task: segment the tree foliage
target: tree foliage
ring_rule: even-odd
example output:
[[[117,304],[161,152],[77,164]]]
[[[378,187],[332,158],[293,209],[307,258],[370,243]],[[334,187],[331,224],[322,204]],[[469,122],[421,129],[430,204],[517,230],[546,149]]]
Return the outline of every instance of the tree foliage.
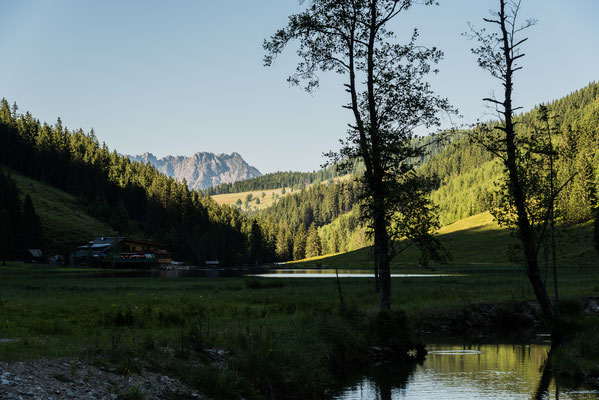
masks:
[[[365,188],[362,199],[363,213],[374,235],[375,249],[375,267],[380,268],[381,294],[381,309],[390,309],[390,258],[394,253],[388,248],[393,239],[404,236],[419,243],[423,241],[421,234],[425,232],[430,241],[434,241],[429,233],[435,226],[428,214],[433,210],[421,189],[406,193],[422,182],[415,178],[410,160],[422,156],[423,148],[411,146],[415,127],[423,126],[428,128],[439,125],[439,111],[453,112],[447,100],[436,96],[425,79],[443,55],[440,50],[417,45],[418,31],[414,30],[406,44],[397,43],[394,33],[388,29],[389,22],[417,2],[409,0],[312,0],[304,12],[290,16],[286,27],[277,31],[264,45],[266,51],[265,64],[269,66],[291,41],[298,42],[297,53],[300,59],[295,72],[288,79],[291,84],[302,85],[309,93],[319,86],[318,72],[334,72],[345,77],[345,87],[350,100],[344,107],[351,111],[353,120],[340,150],[329,154],[333,162],[341,166],[360,160],[366,167],[361,181]],[[411,218],[414,209],[423,214],[424,218]],[[411,216],[399,215],[408,210]],[[418,238],[410,237],[417,232]],[[423,4],[433,4],[427,0]]]

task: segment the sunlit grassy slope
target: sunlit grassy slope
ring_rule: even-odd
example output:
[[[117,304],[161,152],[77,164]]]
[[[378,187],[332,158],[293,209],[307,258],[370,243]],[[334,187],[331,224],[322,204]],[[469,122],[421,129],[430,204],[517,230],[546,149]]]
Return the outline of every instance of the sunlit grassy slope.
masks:
[[[41,220],[44,239],[44,248],[53,252],[60,252],[64,246],[73,243],[84,242],[98,236],[105,236],[115,233],[110,227],[86,213],[83,201],[65,192],[20,175],[4,167],[2,171],[10,173],[23,197],[29,193],[35,209]]]
[[[291,194],[291,188],[287,187],[285,190],[285,194],[282,194],[282,188],[276,189],[272,189],[234,193],[223,194],[217,195],[213,195],[212,198],[219,204],[235,205],[236,201],[239,199],[244,203],[248,194],[252,195],[253,199],[250,203],[250,207],[252,210],[257,209],[264,209],[272,205],[275,201],[274,195],[281,197]],[[256,204],[256,198],[260,198],[260,204]],[[264,197],[262,197],[262,193],[266,193]],[[242,209],[246,207],[242,204]]]
[[[487,212],[463,219],[441,228],[438,234],[446,249],[450,252],[452,265],[513,265],[509,258],[510,247],[518,244],[506,229],[500,227],[493,219],[490,213]],[[557,237],[558,243],[558,264],[571,266],[599,264],[597,256],[592,246],[592,224],[585,224],[565,227],[559,230]],[[365,247],[354,251],[332,255],[323,256],[291,262],[297,266],[304,268],[319,266],[326,266],[342,268],[372,268],[372,251],[370,247]],[[393,260],[392,267],[417,266],[421,253],[415,248],[410,248]],[[544,259],[542,250],[539,258],[542,264]],[[517,249],[511,253],[519,254]]]
[[[286,187],[284,195],[281,193],[283,188],[261,190],[215,195],[211,196],[218,204],[235,205],[238,199],[245,203],[245,200],[248,194],[251,194],[253,198],[249,205],[251,210],[261,210],[267,208],[276,202],[272,194],[276,194],[280,198],[297,192],[296,190],[292,191],[290,187]],[[347,181],[351,179],[352,175],[348,174],[333,179],[334,182]],[[256,198],[260,198],[260,204],[256,204]],[[327,184],[329,180],[319,183],[320,184]],[[245,209],[245,205],[242,203],[242,209]],[[266,193],[264,197],[262,197],[262,193]]]

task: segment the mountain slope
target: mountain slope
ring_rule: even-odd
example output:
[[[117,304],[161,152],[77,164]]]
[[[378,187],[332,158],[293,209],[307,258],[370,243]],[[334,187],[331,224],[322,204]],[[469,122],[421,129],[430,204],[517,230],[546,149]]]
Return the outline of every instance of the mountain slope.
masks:
[[[14,180],[22,198],[29,193],[36,211],[41,220],[44,243],[44,249],[51,253],[60,253],[64,251],[64,247],[79,243],[100,236],[106,236],[114,234],[113,230],[107,225],[85,212],[85,202],[65,192],[21,175],[7,168],[0,168],[5,172],[9,173]]]
[[[238,153],[234,152],[230,154],[215,154],[207,152],[200,152],[196,153],[190,157],[180,156],[168,156],[158,159],[151,153],[147,152],[141,155],[128,156],[131,160],[141,162],[149,163],[161,172],[173,178],[179,182],[186,181],[190,189],[199,190],[225,183],[232,183],[261,176],[262,174],[254,167],[248,164]]]
[[[479,214],[462,219],[440,229],[439,238],[452,256],[451,265],[463,265],[478,264],[482,266],[503,265],[513,265],[510,253],[517,255],[518,251],[511,251],[510,246],[516,242],[507,229],[500,227],[493,219],[489,212]],[[558,266],[582,266],[595,265],[597,261],[597,255],[592,246],[592,224],[587,223],[562,227],[557,231],[561,241],[558,245]],[[303,268],[321,265],[329,267],[371,269],[373,261],[371,247],[367,246],[353,251],[317,257],[293,262],[296,266]],[[392,266],[396,268],[405,267],[414,267],[418,265],[420,256],[419,250],[413,246],[393,260]]]
[[[553,143],[557,153],[555,164],[558,186],[565,185],[556,202],[557,212],[565,220],[583,222],[593,218],[592,210],[596,199],[596,193],[599,186],[599,83],[592,83],[587,86],[569,94],[560,99],[547,103],[550,119],[554,132]],[[422,175],[438,180],[438,189],[431,194],[433,199],[440,207],[441,224],[447,224],[489,209],[498,182],[504,174],[502,165],[479,145],[470,140],[465,133],[452,143],[444,147],[440,152],[429,159],[419,170]],[[539,106],[518,116],[517,135],[521,138],[527,138],[539,125]]]

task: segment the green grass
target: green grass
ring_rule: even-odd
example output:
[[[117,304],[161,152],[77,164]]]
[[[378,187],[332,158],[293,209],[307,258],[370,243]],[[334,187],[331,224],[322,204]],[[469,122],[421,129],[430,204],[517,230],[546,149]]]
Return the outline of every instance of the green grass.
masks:
[[[14,342],[0,343],[0,360],[17,360],[40,357],[83,357],[124,374],[135,373],[143,367],[176,377],[216,397],[229,398],[241,395],[252,398],[279,398],[288,393],[296,393],[299,398],[317,398],[335,382],[332,371],[344,365],[353,365],[363,357],[364,349],[372,343],[369,328],[378,308],[378,299],[371,279],[352,278],[340,280],[347,312],[341,316],[335,279],[282,279],[270,280],[251,277],[168,279],[138,278],[87,278],[94,271],[46,270],[38,266],[12,264],[0,269],[0,339],[18,339]],[[522,271],[518,267],[449,266],[445,272],[463,272],[464,276],[392,280],[392,300],[394,308],[405,310],[414,321],[424,315],[454,311],[475,304],[533,300],[534,296]],[[580,298],[599,292],[599,275],[595,268],[560,268],[561,293],[563,297]],[[204,362],[206,347],[230,350],[229,369],[219,369]]]
[[[438,233],[440,239],[452,257],[451,265],[516,265],[511,260],[509,252],[518,255],[518,250],[510,250],[510,247],[518,243],[507,230],[501,227],[494,221],[490,213],[487,212],[463,219],[440,229]],[[558,264],[568,266],[582,266],[599,265],[599,257],[593,248],[592,239],[592,222],[587,224],[564,227],[558,231]],[[372,268],[373,261],[371,247],[366,247],[361,249],[334,255],[328,255],[290,262],[290,264],[303,268],[318,266],[325,266],[349,269],[363,269]],[[413,246],[395,258],[392,263],[392,268],[416,267],[421,253]],[[436,269],[443,269],[441,265]]]
[[[282,188],[276,189],[271,189],[233,193],[214,195],[210,196],[219,204],[235,206],[238,199],[244,203],[247,196],[249,194],[253,195],[253,199],[250,203],[251,210],[261,210],[269,207],[276,202],[272,194],[275,194],[280,198],[284,197],[293,193],[290,187],[285,187],[286,193],[282,194],[281,192]],[[255,199],[260,198],[260,204],[256,204]],[[262,193],[266,193],[265,197],[262,197]],[[244,205],[242,204],[242,209],[245,209]]]
[[[108,226],[85,212],[85,201],[60,190],[21,175],[4,167],[2,169],[10,173],[23,197],[29,193],[35,209],[41,220],[44,239],[44,247],[50,251],[61,252],[65,245],[84,242],[99,236],[105,236],[114,234],[113,230]]]

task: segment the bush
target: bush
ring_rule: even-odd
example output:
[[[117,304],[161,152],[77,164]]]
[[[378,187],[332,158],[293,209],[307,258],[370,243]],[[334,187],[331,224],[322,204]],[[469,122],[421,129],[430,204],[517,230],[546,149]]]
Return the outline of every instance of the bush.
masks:
[[[413,329],[409,323],[407,314],[402,311],[381,311],[371,321],[369,330],[375,344],[392,347],[402,346],[406,343],[412,342],[413,334]]]

